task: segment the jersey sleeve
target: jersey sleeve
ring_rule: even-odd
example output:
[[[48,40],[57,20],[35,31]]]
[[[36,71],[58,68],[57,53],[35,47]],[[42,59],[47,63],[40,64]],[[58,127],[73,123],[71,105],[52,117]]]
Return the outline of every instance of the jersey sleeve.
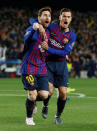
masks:
[[[48,28],[51,32],[53,29],[57,24],[58,23],[50,23],[50,26],[49,24]]]
[[[38,38],[38,31],[35,31],[33,28],[33,24],[36,22],[38,22],[38,20],[34,19],[31,18],[29,21],[29,23],[32,25],[30,26],[26,29],[26,32],[24,36],[24,42],[26,42],[30,40],[37,40]]]
[[[27,28],[26,31],[25,35],[24,36],[24,42],[27,42],[30,38],[31,40],[31,37],[34,32],[33,28],[31,27],[33,26],[31,26]]]
[[[76,35],[74,34],[71,39],[65,46],[63,50],[59,50],[55,49],[49,47],[48,50],[49,53],[57,55],[65,57],[63,56],[65,56],[70,52],[71,52],[74,46],[76,39]]]
[[[38,29],[36,32],[33,28],[33,26],[29,26],[31,27],[28,27],[24,36],[24,42],[31,41],[32,40],[37,41],[38,37]]]
[[[37,22],[38,23],[39,23],[37,19],[33,19],[33,18],[29,20],[29,22],[33,27],[33,24]]]

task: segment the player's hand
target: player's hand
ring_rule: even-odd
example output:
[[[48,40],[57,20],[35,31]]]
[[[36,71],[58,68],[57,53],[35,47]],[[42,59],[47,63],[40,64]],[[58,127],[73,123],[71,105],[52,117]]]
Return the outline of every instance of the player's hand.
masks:
[[[48,40],[44,41],[41,43],[41,45],[42,49],[47,50],[48,50],[48,46],[47,42]]]
[[[46,38],[46,34],[45,30],[41,24],[39,24],[39,32],[40,36],[41,36],[45,39]]]
[[[39,24],[38,23],[34,23],[33,25],[33,29],[36,30],[40,29],[39,28]]]
[[[66,59],[69,63],[71,61],[68,55],[66,55]]]

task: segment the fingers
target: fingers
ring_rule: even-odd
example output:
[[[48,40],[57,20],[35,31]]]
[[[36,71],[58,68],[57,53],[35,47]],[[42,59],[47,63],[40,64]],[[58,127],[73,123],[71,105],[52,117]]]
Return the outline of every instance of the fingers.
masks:
[[[45,30],[41,24],[35,23],[34,22],[33,27],[34,30],[38,30],[39,28],[39,32],[40,36],[41,36],[45,39],[46,39],[46,35]]]
[[[39,24],[39,33],[45,34],[45,30],[41,24]]]
[[[41,47],[45,50],[48,50],[48,45],[46,41],[44,41],[41,43]]]
[[[39,33],[41,37],[42,36],[45,40],[47,38],[45,30],[41,24],[35,23],[33,25],[33,29],[35,30],[39,29]]]
[[[46,37],[46,33],[45,30],[41,24],[39,24],[39,32],[40,36],[42,36],[45,40],[47,36]]]
[[[48,39],[45,39],[45,42],[48,43]]]
[[[38,23],[34,23],[33,26],[34,31],[35,30],[39,29],[39,24]]]
[[[66,60],[70,62],[71,61],[68,55],[66,55]]]

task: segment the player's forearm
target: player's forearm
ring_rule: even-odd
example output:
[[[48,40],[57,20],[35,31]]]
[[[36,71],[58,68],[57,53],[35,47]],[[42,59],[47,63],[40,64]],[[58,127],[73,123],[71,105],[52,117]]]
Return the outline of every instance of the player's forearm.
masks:
[[[31,40],[31,36],[32,37],[34,32],[35,32],[32,26],[31,26],[27,28],[26,31],[25,35],[24,36],[24,42],[27,42],[30,38]]]
[[[64,50],[57,50],[49,47],[48,50],[49,53],[61,56],[65,57],[64,56],[66,55]]]
[[[32,19],[31,18],[30,23],[35,31],[37,31],[38,30],[40,35],[44,37],[45,39],[46,35],[45,30],[43,26],[41,26],[43,25],[39,23],[38,20]]]
[[[48,52],[52,54],[58,55],[64,57],[70,52],[73,50],[70,48],[66,49],[68,48],[64,48],[64,50],[58,50],[48,47]]]
[[[38,22],[34,19],[30,19],[30,21],[29,21],[31,25],[31,26],[26,29],[26,34],[24,36],[24,42],[26,42],[32,39],[33,39],[33,34],[35,31],[34,27],[33,29],[33,25],[36,21],[36,23]]]
[[[28,31],[30,32],[26,32],[26,34],[24,36],[24,42],[26,42],[30,39],[31,39],[32,32]]]

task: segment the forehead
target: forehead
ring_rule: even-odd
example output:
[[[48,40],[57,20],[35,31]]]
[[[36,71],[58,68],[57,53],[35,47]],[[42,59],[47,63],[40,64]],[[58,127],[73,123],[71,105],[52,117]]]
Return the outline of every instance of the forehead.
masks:
[[[45,15],[50,15],[50,12],[48,11],[44,11],[43,10],[42,15],[47,14]]]
[[[62,12],[62,14],[60,15],[65,16],[71,16],[71,12]]]

